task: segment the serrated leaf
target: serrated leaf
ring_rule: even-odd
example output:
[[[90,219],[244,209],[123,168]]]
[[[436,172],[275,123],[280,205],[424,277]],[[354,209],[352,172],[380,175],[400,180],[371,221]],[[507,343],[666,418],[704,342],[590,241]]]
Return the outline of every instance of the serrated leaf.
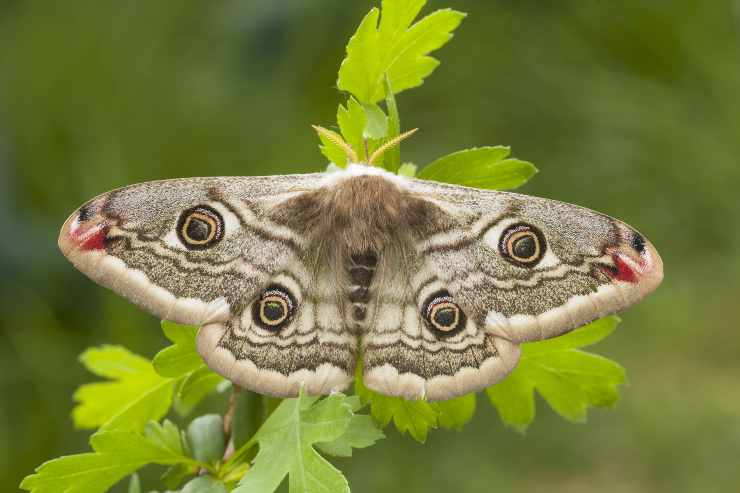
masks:
[[[616,316],[610,316],[587,325],[561,337],[522,345],[522,357],[518,365],[505,380],[485,390],[491,403],[496,406],[503,422],[523,431],[533,420],[535,413],[534,391],[536,390],[557,413],[566,419],[578,422],[586,420],[588,406],[603,407],[613,405],[619,398],[617,387],[625,382],[624,368],[613,361],[577,348],[595,343],[609,335],[620,321]]]
[[[90,438],[93,452],[63,457],[49,461],[37,468],[36,473],[25,478],[19,487],[34,493],[103,493],[120,480],[147,464],[154,463],[164,465],[170,465],[180,463],[195,463],[190,459],[184,457],[138,433],[130,431],[110,431],[97,433]]]
[[[180,430],[175,424],[166,419],[162,424],[152,421],[145,426],[144,435],[149,441],[163,449],[167,450],[174,454],[181,456],[185,456],[183,449]]]
[[[339,104],[337,114],[337,120],[342,139],[351,146],[357,155],[359,161],[364,161],[367,159],[363,135],[367,120],[365,109],[355,98],[351,97],[347,101],[346,106]],[[346,152],[342,147],[325,135],[318,133],[322,144],[320,150],[328,160],[339,168],[347,167],[348,157]],[[341,136],[335,133],[337,137]]]
[[[330,455],[344,457],[352,457],[352,449],[366,448],[373,445],[377,441],[385,437],[383,433],[376,425],[372,417],[367,415],[356,415],[351,418],[350,424],[346,432],[339,439],[329,442],[321,442],[316,445],[323,452]]]
[[[220,384],[225,381],[222,377],[205,366],[202,367],[190,373],[178,387],[175,396],[174,406],[176,411],[181,415],[186,415],[190,413],[196,405],[200,403],[205,397],[217,389]]]
[[[341,394],[334,394],[320,400],[314,397],[308,397],[302,392],[296,399],[285,399],[270,416],[253,439],[259,443],[260,448],[253,465],[233,493],[258,493],[274,491],[287,475],[291,492],[320,493],[349,492],[347,481],[341,473],[317,453],[314,447],[319,442],[332,442],[340,438],[349,428],[353,416],[351,400]]]
[[[94,428],[100,426],[102,430],[127,429],[140,431],[149,420],[158,420],[165,415],[171,404],[174,384],[172,379],[162,377],[155,372],[153,366],[147,359],[132,353],[123,347],[105,346],[89,349],[81,355],[80,360],[87,369],[95,374],[114,379],[107,382],[99,382],[82,385],[73,395],[77,404],[73,411],[73,419],[76,426],[82,428]]]
[[[320,442],[315,445],[323,452],[330,455],[345,457],[352,457],[352,449],[363,448],[369,447],[379,440],[385,437],[382,431],[376,426],[375,422],[371,416],[365,415],[353,414],[348,427],[344,434],[335,440],[328,442]],[[363,406],[359,396],[348,396],[345,401],[354,414]]]
[[[474,148],[460,151],[441,157],[423,168],[417,176],[423,179],[484,189],[506,190],[516,188],[527,182],[538,171],[531,163],[515,159],[506,159],[511,151],[508,147],[498,146]]]
[[[382,2],[383,14],[376,8],[370,10],[347,45],[345,57],[339,69],[338,87],[353,94],[361,103],[376,103],[385,96],[384,78],[386,74],[395,93],[420,85],[440,63],[428,55],[449,41],[455,28],[460,24],[465,14],[448,9],[438,10],[411,25],[427,0],[386,0]]]
[[[534,385],[527,381],[525,374],[515,370],[504,379],[498,383],[486,389],[489,400],[497,409],[500,417],[503,422],[520,432],[524,432],[534,419],[535,413]]]
[[[355,98],[351,97],[347,100],[346,107],[339,104],[337,115],[337,121],[343,138],[353,149],[361,160],[366,160],[364,145],[363,141],[365,128],[367,124],[367,116],[364,108]],[[343,163],[346,163],[346,155],[345,153]]]
[[[164,335],[174,344],[165,348],[155,355],[152,363],[157,373],[163,376],[173,378],[179,377],[197,369],[204,365],[202,358],[198,355],[195,344],[195,338],[198,331],[197,327],[188,326],[176,324],[172,322],[164,321],[161,324]]]
[[[469,422],[475,414],[476,404],[476,394],[468,394],[457,398],[433,403],[432,405],[438,413],[438,425],[443,428],[461,430],[463,426]]]
[[[355,391],[363,403],[370,405],[371,416],[384,428],[392,421],[400,433],[409,433],[417,442],[424,443],[430,430],[436,428],[438,424],[439,411],[426,401],[408,401],[401,398],[379,394],[367,388],[362,381],[360,369],[361,365],[358,364],[358,374],[355,379]]]

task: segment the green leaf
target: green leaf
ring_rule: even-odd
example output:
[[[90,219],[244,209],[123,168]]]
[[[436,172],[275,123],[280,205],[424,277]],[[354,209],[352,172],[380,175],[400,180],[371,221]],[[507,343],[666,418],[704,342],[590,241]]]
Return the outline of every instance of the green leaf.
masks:
[[[374,421],[371,416],[354,414],[351,418],[349,425],[344,434],[337,439],[330,442],[323,442],[317,443],[317,448],[326,454],[343,457],[348,457],[352,456],[352,448],[365,448],[370,446],[380,439],[385,438],[383,432],[376,426]],[[358,411],[362,406],[360,399],[356,396],[350,396],[346,400],[353,412]]]
[[[224,483],[209,476],[200,476],[202,477],[195,478],[186,484],[181,491],[181,493],[228,493],[228,489]]]
[[[220,415],[212,414],[208,414],[197,418],[192,421],[188,427],[187,432],[187,439],[195,459],[203,463],[208,463],[213,464],[222,458],[226,447],[224,431],[224,424],[223,419]]]
[[[145,428],[144,434],[150,441],[158,446],[175,454],[181,456],[185,455],[182,444],[181,433],[177,426],[169,420],[165,420],[162,424],[152,421],[148,423]]]
[[[259,451],[252,467],[233,493],[260,493],[274,491],[287,475],[289,479],[290,491],[310,493],[315,492],[329,493],[338,492],[349,492],[348,484],[342,473],[320,456],[314,448],[318,442],[334,442],[344,435],[350,427],[356,402],[341,394],[334,394],[320,400],[314,397],[308,397],[302,392],[296,399],[285,399],[270,416],[252,440],[259,443]]]
[[[425,443],[429,430],[437,427],[439,415],[439,411],[431,404],[425,401],[408,401],[402,398],[379,394],[365,387],[361,375],[361,365],[358,364],[358,374],[355,379],[355,391],[363,403],[370,404],[371,415],[383,428],[392,421],[397,429],[402,433],[408,432],[414,439],[421,443]]]
[[[366,124],[363,133],[363,138],[374,139],[381,139],[386,136],[388,129],[388,118],[380,107],[376,104],[364,104],[363,106],[366,116]]]
[[[362,105],[354,98],[350,97],[345,106],[339,105],[337,115],[337,120],[341,134],[344,139],[353,149],[361,160],[365,160],[369,157],[365,155],[364,138],[365,128],[367,124],[367,115]],[[342,163],[346,164],[347,156],[342,150],[343,159]]]
[[[36,473],[25,478],[19,487],[34,493],[103,493],[120,480],[147,464],[154,463],[164,465],[171,465],[180,463],[195,465],[194,461],[164,446],[159,438],[144,435],[131,431],[117,431],[97,432],[91,439],[92,452],[63,457],[49,461],[37,468]]]
[[[484,189],[506,190],[516,188],[527,182],[538,171],[531,163],[515,159],[506,159],[510,152],[509,147],[497,146],[475,148],[459,151],[440,158],[426,166],[418,173],[418,177],[423,179]]]
[[[403,163],[398,169],[397,174],[401,176],[411,177],[415,177],[416,175],[417,166],[412,163]]]
[[[443,401],[439,401],[432,404],[438,413],[438,424],[443,428],[460,430],[471,420],[475,413],[476,405],[476,394],[468,394],[454,399]]]
[[[163,321],[161,325],[165,336],[174,344],[162,350],[154,357],[153,362],[154,368],[161,376],[173,378],[179,377],[197,369],[204,365],[202,358],[198,355],[195,344],[195,338],[198,331],[197,327],[188,326],[176,324],[172,322]]]
[[[586,420],[588,406],[603,407],[612,406],[619,398],[617,387],[625,382],[625,370],[615,362],[597,355],[582,351],[578,348],[596,343],[613,332],[619,321],[618,317],[610,316],[587,325],[558,338],[523,345],[521,361],[508,378],[485,390],[491,403],[496,406],[503,421],[519,430],[525,430],[535,416],[534,390],[536,390],[557,413],[566,419],[577,422]]]
[[[234,410],[231,436],[233,440],[235,448],[240,448],[257,432],[262,422],[266,419],[268,412],[266,408],[266,401],[267,397],[261,395],[247,390],[240,390],[234,394]]]
[[[205,366],[204,366],[190,373],[178,387],[175,396],[174,406],[176,411],[181,415],[186,415],[190,413],[196,405],[200,403],[206,396],[216,390],[225,380],[220,376]]]
[[[339,69],[338,87],[353,94],[362,103],[376,103],[385,96],[384,78],[386,74],[395,93],[421,85],[423,81],[440,63],[428,54],[446,44],[466,14],[448,9],[438,10],[411,25],[427,0],[383,0],[383,17],[375,7],[367,14],[347,45],[345,57]]]
[[[174,383],[172,379],[162,377],[156,373],[150,361],[129,351],[123,347],[109,346],[88,349],[81,355],[80,360],[87,369],[97,375],[111,379],[111,381],[86,384],[80,387],[74,394],[74,399],[78,404],[73,411],[73,419],[76,426],[82,428],[93,428],[101,426],[101,430],[123,429],[140,431],[149,420],[158,420],[167,413],[172,401]]]
[[[497,384],[486,389],[489,400],[498,410],[501,420],[506,424],[521,432],[525,431],[534,419],[535,413],[534,384],[528,381],[525,372],[520,372],[516,369],[510,374]],[[521,367],[522,362],[518,363]]]

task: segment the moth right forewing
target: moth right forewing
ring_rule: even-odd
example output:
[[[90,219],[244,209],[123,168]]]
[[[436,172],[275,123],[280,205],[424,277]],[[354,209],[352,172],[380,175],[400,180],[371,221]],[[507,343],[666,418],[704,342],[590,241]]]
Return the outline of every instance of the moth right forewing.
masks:
[[[636,231],[620,221],[578,206],[541,198],[412,180],[409,186],[413,192],[427,196],[458,221],[459,226],[445,232],[417,238],[417,249],[431,264],[457,300],[477,323],[496,335],[518,342],[554,337],[595,319],[623,309],[641,299],[658,286],[662,278],[662,263],[653,246]],[[512,241],[522,240],[515,249]]]

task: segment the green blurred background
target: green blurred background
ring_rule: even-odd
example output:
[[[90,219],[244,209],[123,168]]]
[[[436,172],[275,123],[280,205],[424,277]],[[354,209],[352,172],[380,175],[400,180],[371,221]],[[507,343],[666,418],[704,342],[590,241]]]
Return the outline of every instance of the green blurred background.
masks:
[[[404,159],[423,164],[440,155],[473,145],[508,144],[516,156],[534,162],[542,171],[523,191],[579,204],[622,218],[645,233],[664,256],[666,277],[663,286],[645,302],[627,311],[618,332],[594,349],[626,365],[630,381],[616,410],[592,411],[587,425],[563,422],[539,401],[537,420],[524,437],[504,428],[486,399],[480,399],[477,417],[463,432],[436,431],[424,446],[389,430],[389,439],[339,462],[355,493],[383,491],[451,491],[652,492],[735,491],[740,483],[740,381],[738,188],[740,183],[740,2],[727,0],[620,1],[446,0],[426,8],[449,6],[469,13],[453,42],[438,53],[443,63],[422,88],[399,96],[403,126],[422,128],[403,148]],[[92,378],[75,360],[85,347],[107,343],[123,344],[148,357],[165,344],[156,320],[77,273],[56,249],[56,234],[67,215],[84,200],[113,188],[144,180],[201,175],[267,174],[318,170],[324,166],[310,123],[332,124],[340,96],[333,85],[346,41],[371,3],[363,1],[317,0],[66,2],[0,0],[0,445],[0,491],[15,491],[20,479],[47,458],[87,450],[87,432],[73,430],[70,419],[73,389]]]

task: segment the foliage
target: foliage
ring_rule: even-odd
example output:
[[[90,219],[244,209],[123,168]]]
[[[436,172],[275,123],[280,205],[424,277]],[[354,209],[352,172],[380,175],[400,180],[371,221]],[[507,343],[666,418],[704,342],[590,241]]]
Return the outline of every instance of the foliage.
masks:
[[[168,420],[161,425],[151,422],[142,433],[124,430],[106,431],[100,430],[92,436],[90,443],[94,452],[63,457],[47,462],[37,469],[37,473],[24,479],[21,488],[38,493],[92,493],[105,492],[111,486],[127,475],[150,463],[169,465],[181,464],[194,470],[201,464],[184,454],[179,429]]]
[[[529,180],[538,171],[531,163],[516,159],[508,159],[510,148],[502,146],[474,148],[460,151],[441,157],[424,167],[418,175],[419,178],[478,188],[504,190],[518,188]]]
[[[285,400],[270,416],[245,449],[258,442],[260,449],[250,471],[234,491],[238,493],[255,493],[275,491],[285,476],[289,476],[290,490],[310,492],[319,491],[350,492],[345,477],[315,450],[315,445],[325,453],[344,456],[351,455],[351,449],[369,446],[383,436],[372,422],[353,413],[360,407],[358,399],[336,393],[320,400],[315,397],[307,397],[302,391],[298,398]]]
[[[502,420],[522,432],[533,421],[535,412],[534,389],[538,391],[552,409],[565,419],[578,422],[585,421],[588,406],[605,407],[614,405],[619,397],[617,386],[625,382],[624,369],[615,362],[597,355],[582,351],[578,348],[594,344],[611,334],[620,320],[614,315],[592,323],[554,339],[524,344],[520,361],[512,373],[499,384],[489,387],[486,391],[490,401],[497,407]]]
[[[383,0],[382,5],[383,14],[379,24],[380,11],[376,7],[370,10],[347,45],[347,54],[340,67],[337,85],[340,89],[353,94],[364,104],[376,103],[385,97],[384,78],[388,78],[395,93],[421,85],[423,81],[440,63],[428,54],[450,41],[452,30],[457,28],[466,14],[448,9],[438,10],[411,25],[427,0]]]
[[[194,348],[197,328],[162,322],[162,330],[172,343],[150,360],[121,347],[105,346],[86,350],[80,358],[85,368],[105,381],[84,384],[75,394],[74,424],[81,428],[98,428],[89,441],[93,452],[62,457],[45,463],[23,481],[20,487],[32,492],[103,492],[130,474],[129,492],[143,491],[136,471],[150,463],[166,467],[161,478],[162,486],[186,493],[223,492],[255,493],[272,492],[287,478],[291,492],[349,492],[348,480],[323,456],[350,457],[354,449],[369,447],[385,436],[381,430],[389,425],[423,443],[433,428],[460,429],[474,417],[477,402],[475,393],[444,402],[408,401],[375,393],[364,386],[359,364],[354,397],[337,393],[321,399],[300,393],[298,398],[275,401],[233,387],[231,401],[224,415],[206,414],[190,420],[184,431],[165,418],[172,409],[182,417],[189,415],[207,395],[231,388],[230,384],[206,367]],[[360,161],[367,161],[370,154],[402,132],[395,94],[422,84],[440,63],[429,55],[449,41],[465,14],[448,9],[437,10],[414,23],[426,0],[383,0],[381,10],[374,8],[368,13],[347,45],[346,56],[339,69],[338,87],[349,94],[337,112],[337,134],[319,133],[321,151],[334,166],[345,167],[349,159],[340,142],[347,142]],[[535,416],[535,389],[558,414],[571,421],[584,421],[589,406],[611,406],[618,400],[617,386],[624,382],[624,371],[617,363],[579,349],[609,336],[619,321],[611,316],[555,339],[523,345],[520,364],[506,380],[485,390],[490,402],[497,408],[504,423],[524,431]],[[467,149],[443,156],[420,168],[412,162],[401,163],[399,145],[387,150],[377,164],[400,175],[489,189],[511,189],[522,185],[538,171],[530,162],[509,158],[509,148],[500,146]],[[361,413],[366,405],[370,414]]]

